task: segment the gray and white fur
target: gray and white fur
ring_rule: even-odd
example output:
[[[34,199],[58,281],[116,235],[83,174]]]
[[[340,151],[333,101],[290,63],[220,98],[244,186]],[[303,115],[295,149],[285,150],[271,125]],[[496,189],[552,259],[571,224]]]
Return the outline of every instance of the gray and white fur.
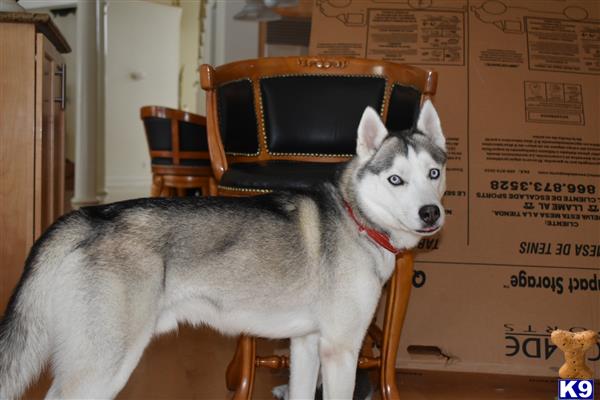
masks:
[[[176,329],[179,323],[206,324],[228,335],[243,333],[270,338],[291,338],[290,399],[313,399],[318,375],[321,370],[324,399],[352,399],[358,353],[384,284],[394,270],[395,256],[362,233],[343,205],[348,202],[361,224],[388,234],[392,244],[399,248],[412,248],[422,237],[436,233],[445,221],[441,200],[445,186],[445,144],[437,113],[429,101],[424,102],[416,129],[388,134],[375,110],[366,109],[358,128],[357,155],[345,168],[336,184],[327,183],[309,193],[281,193],[242,198],[164,198],[140,199],[81,209],[58,219],[32,247],[22,276],[0,324],[0,399],[18,399],[49,361],[54,379],[46,398],[114,398],[124,386],[152,337]]]

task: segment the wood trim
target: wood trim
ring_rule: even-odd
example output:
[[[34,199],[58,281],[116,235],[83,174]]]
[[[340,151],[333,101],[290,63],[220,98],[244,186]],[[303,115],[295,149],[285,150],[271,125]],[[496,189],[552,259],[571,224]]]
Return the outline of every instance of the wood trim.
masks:
[[[380,386],[382,399],[386,400],[399,399],[399,394],[396,379],[396,372],[395,368],[398,348],[401,335],[402,329],[406,315],[412,287],[413,267],[413,256],[411,252],[406,252],[396,257],[396,267],[394,272],[388,283],[387,295],[383,327],[383,345],[381,349],[381,359]]]
[[[34,213],[39,216],[34,229],[34,235],[36,239],[64,212],[64,171],[65,167],[64,148],[64,112],[61,102],[55,101],[61,98],[61,79],[66,78],[58,72],[64,65],[64,60],[62,56],[56,49],[47,36],[37,32],[36,37],[36,69],[39,74],[36,83],[36,116],[36,168],[40,169],[36,176],[36,185],[35,189],[37,202]]]
[[[234,400],[247,400],[251,398],[253,389],[256,366],[255,367],[256,345],[255,338],[243,335],[239,337],[234,357],[227,369],[226,376],[226,385],[229,390],[235,391],[232,398]]]
[[[273,369],[289,368],[290,364],[290,358],[287,356],[281,356],[274,355],[270,356],[255,356],[255,366],[258,367]],[[360,356],[358,359],[358,368],[365,369],[373,369],[380,368],[381,364],[381,360],[380,357],[376,357]]]
[[[53,22],[51,18],[48,14],[21,12],[0,12],[0,23],[12,23],[31,24],[35,26],[36,30],[44,35],[56,48],[61,53],[68,53],[72,51],[69,44]]]
[[[151,193],[151,197],[163,197],[186,196],[186,189],[201,189],[203,196],[214,196],[216,193],[214,180],[211,173],[204,176],[174,175],[167,175],[153,174]]]
[[[178,161],[177,161],[176,165],[180,164],[179,159],[204,159],[209,160],[209,151],[180,151],[180,152],[164,150],[150,150],[150,156],[154,158],[154,157],[163,158],[173,158],[175,161],[176,157]]]
[[[180,164],[180,150],[179,125],[179,121],[175,119],[171,119],[171,130],[172,152],[172,158],[173,164],[178,165]]]
[[[181,175],[204,176],[211,176],[212,172],[212,168],[209,166],[186,166],[178,165],[180,166],[163,165],[156,165],[152,165],[152,173],[160,175]]]
[[[216,90],[207,91],[207,139],[211,162],[215,179],[219,182],[223,174],[228,168],[228,162],[224,151],[224,147],[221,138],[220,125],[218,121],[217,100],[217,95]],[[203,77],[207,74],[208,68],[203,68],[202,73]],[[203,79],[209,79],[208,77]]]
[[[387,77],[392,81],[414,86],[424,93],[435,93],[437,78],[436,72],[402,64],[383,61],[342,57],[269,57],[252,60],[247,60],[230,63],[215,68],[208,66],[201,66],[202,88],[206,90],[211,90],[223,84],[243,78],[258,80],[265,76],[272,76],[284,74],[351,75],[375,75]]]
[[[381,329],[374,323],[373,323],[369,326],[368,331],[368,335],[372,338],[373,342],[376,346],[381,348],[382,347],[383,337],[383,333]]]
[[[212,175],[204,176],[178,175],[161,175],[162,181],[164,185],[168,187],[183,188],[187,189],[207,186],[209,181],[212,177]]]
[[[424,87],[422,91],[423,95],[429,96],[432,97],[435,95],[437,89],[438,79],[438,73],[432,70],[426,70],[427,77],[426,78],[426,82]]]
[[[153,174],[151,189],[151,194],[150,192],[151,197],[159,197],[163,189],[164,184],[164,180],[162,176],[160,175]]]
[[[153,105],[149,105],[140,108],[140,115],[141,119],[143,119],[151,117],[169,119],[173,119],[179,121],[192,123],[205,126],[207,122],[206,118],[203,116],[185,111],[166,107]]]
[[[208,92],[216,88],[215,81],[214,83],[213,77],[215,73],[214,69],[215,68],[208,64],[202,64],[200,67],[200,84],[202,89]],[[208,93],[207,94],[207,105],[209,104]]]
[[[53,211],[55,207],[56,195],[55,191],[56,187],[52,184],[53,178],[56,173],[56,151],[54,139],[56,134],[54,123],[55,113],[54,100],[57,96],[55,89],[55,85],[54,72],[56,68],[56,61],[51,54],[51,43],[43,35],[38,33],[37,35],[38,43],[43,43],[43,55],[42,68],[45,68],[43,64],[48,61],[48,69],[43,71],[43,81],[37,81],[42,82],[43,91],[48,89],[48,93],[42,94],[41,102],[42,100],[41,109],[48,106],[49,114],[42,117],[41,137],[43,144],[42,158],[42,172],[43,176],[42,195],[44,199],[41,206],[42,221],[42,225],[37,227],[39,234],[36,234],[36,240],[40,235],[53,221]],[[40,58],[36,58],[36,63],[40,62]],[[48,160],[43,160],[45,155]]]
[[[258,367],[268,368],[272,369],[289,368],[290,365],[289,358],[290,357],[284,356],[271,355],[273,356],[255,356],[255,366]]]
[[[255,162],[258,161],[265,161],[270,158],[268,154],[265,129],[266,130],[265,124],[263,104],[262,103],[262,97],[260,87],[260,80],[252,80],[252,84],[254,99],[255,113],[257,121],[257,132],[258,136],[259,150],[258,157],[254,156],[253,158]]]
[[[55,209],[55,214],[57,217],[63,215],[65,212],[65,182],[66,176],[65,172],[66,166],[65,146],[66,136],[65,109],[61,103],[55,101],[53,105],[54,107],[55,131],[59,133],[55,137],[55,147],[57,150],[56,161],[58,161],[57,171],[55,177],[58,181],[56,185],[58,193]],[[66,68],[66,65],[62,56],[58,57],[54,59],[59,62],[55,67],[55,80],[59,75],[56,74],[58,68]],[[62,95],[60,87],[63,84],[62,79],[69,79],[65,74],[61,74],[57,97]],[[66,88],[67,82],[64,82]],[[66,107],[66,102],[64,103]]]
[[[34,142],[34,166],[35,170],[34,177],[34,201],[33,214],[34,218],[33,229],[33,241],[41,235],[41,228],[43,221],[42,216],[43,200],[43,183],[44,175],[42,159],[43,151],[43,117],[42,113],[43,105],[43,77],[44,73],[43,68],[44,64],[43,61],[45,58],[43,37],[40,38],[41,35],[36,33],[35,38],[35,83],[35,102],[34,117],[35,121]]]
[[[377,369],[381,367],[381,358],[379,357],[361,356],[359,356],[358,361],[358,368],[365,369]]]

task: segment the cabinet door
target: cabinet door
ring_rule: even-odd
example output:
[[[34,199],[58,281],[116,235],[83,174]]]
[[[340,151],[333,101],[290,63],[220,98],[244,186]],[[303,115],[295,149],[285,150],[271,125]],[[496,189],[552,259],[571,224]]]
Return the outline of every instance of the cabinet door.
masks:
[[[34,156],[35,72],[35,26],[28,24],[19,24],[1,23],[0,28],[0,315],[3,313],[10,294],[16,285],[21,275],[26,258],[33,241],[34,177]]]
[[[52,224],[64,212],[64,117],[66,74],[64,61],[51,43],[41,34],[37,34],[36,41],[36,87],[35,178],[34,237],[38,238],[48,226]]]

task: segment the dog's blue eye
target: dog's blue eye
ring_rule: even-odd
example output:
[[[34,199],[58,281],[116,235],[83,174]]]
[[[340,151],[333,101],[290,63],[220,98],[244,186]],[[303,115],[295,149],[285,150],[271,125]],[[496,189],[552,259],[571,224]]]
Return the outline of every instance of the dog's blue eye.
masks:
[[[397,175],[392,175],[388,177],[388,180],[392,185],[397,186],[402,185],[405,183],[401,177]]]
[[[438,179],[440,176],[440,170],[436,168],[433,168],[429,170],[429,178],[432,179]]]

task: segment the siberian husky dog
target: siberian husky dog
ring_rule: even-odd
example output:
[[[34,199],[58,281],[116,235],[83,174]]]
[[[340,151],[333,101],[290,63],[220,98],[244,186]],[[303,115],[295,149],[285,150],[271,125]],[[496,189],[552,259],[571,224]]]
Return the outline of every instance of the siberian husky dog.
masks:
[[[309,192],[284,192],[246,198],[151,198],[83,208],[58,219],[31,248],[23,274],[0,324],[0,399],[18,399],[49,361],[54,379],[46,398],[114,398],[124,386],[152,337],[176,329],[179,323],[206,324],[230,336],[242,333],[270,338],[291,338],[290,398],[307,399],[314,397],[317,378],[321,369],[325,399],[351,399],[353,392],[359,349],[380,297],[382,286],[394,271],[396,250],[414,247],[422,237],[436,233],[443,226],[444,214],[441,199],[445,190],[445,141],[436,111],[430,101],[424,101],[415,129],[389,133],[373,108],[366,108],[358,127],[356,156],[342,169],[336,183],[327,183]]]

